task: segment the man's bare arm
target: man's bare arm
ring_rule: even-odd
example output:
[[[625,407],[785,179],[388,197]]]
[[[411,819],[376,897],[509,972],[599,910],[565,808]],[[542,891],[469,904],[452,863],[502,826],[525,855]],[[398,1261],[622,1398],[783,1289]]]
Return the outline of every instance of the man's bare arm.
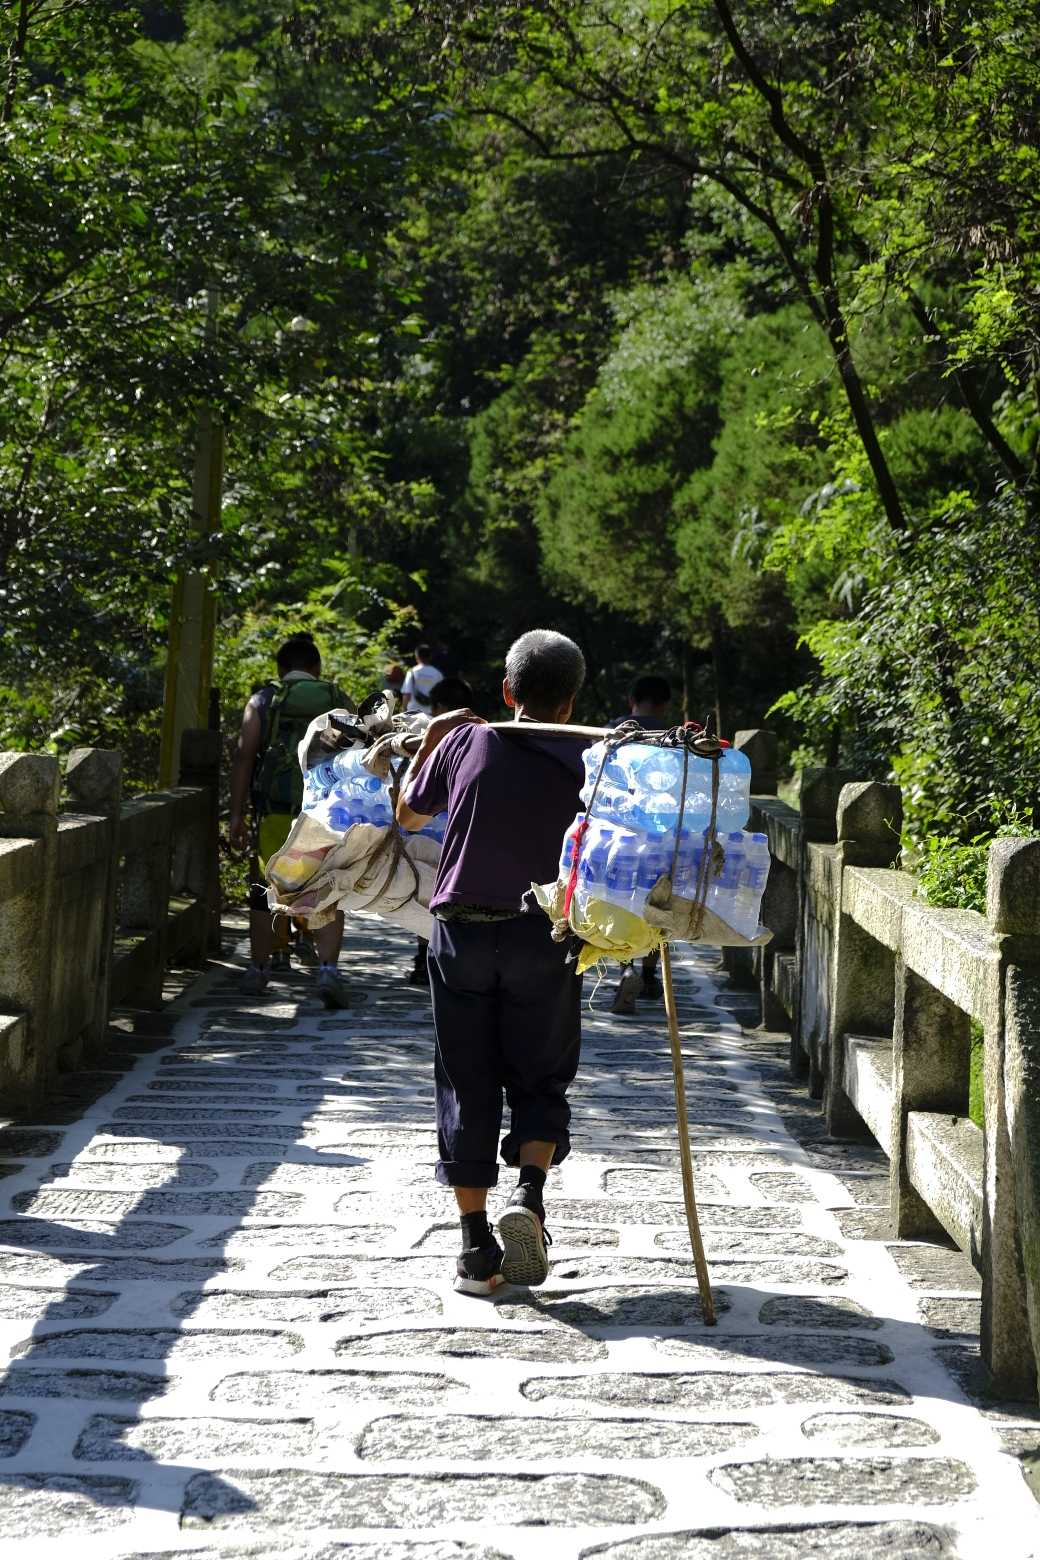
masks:
[[[463,724],[486,724],[484,720],[469,709],[459,709],[434,718],[426,729],[419,749],[409,767],[402,785],[396,811],[397,820],[404,829],[414,833],[430,822],[430,816],[416,812],[407,803],[408,790],[417,777],[423,765],[439,744],[450,731]]]

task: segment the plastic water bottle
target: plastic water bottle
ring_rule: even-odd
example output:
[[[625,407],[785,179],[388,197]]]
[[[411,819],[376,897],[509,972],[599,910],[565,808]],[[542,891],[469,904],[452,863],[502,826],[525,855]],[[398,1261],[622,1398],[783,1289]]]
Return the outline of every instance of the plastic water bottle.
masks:
[[[621,906],[631,908],[637,886],[639,837],[636,833],[629,831],[618,831],[611,844],[604,871],[604,897]]]
[[[710,826],[714,762],[677,748],[662,748],[649,743],[635,742],[624,745],[606,759],[595,801],[595,816],[622,828],[653,836],[666,836],[677,828],[681,809],[683,826],[696,835]],[[718,759],[718,789],[716,828],[720,836],[743,828],[750,807],[750,763],[742,752],[727,748]],[[586,782],[580,795],[588,808],[606,750],[604,743],[597,743],[584,754]],[[683,798],[684,767],[686,777],[685,802]]]
[[[365,768],[363,761],[365,749],[356,748],[335,755],[330,764],[339,783],[354,794],[362,795],[369,794],[374,795],[385,788],[379,777]]]
[[[696,839],[690,830],[684,828],[680,833],[678,850],[673,877],[673,894],[687,898],[692,898],[695,891],[703,849],[703,837]]]
[[[737,895],[735,927],[744,937],[752,938],[758,930],[762,897],[766,884],[770,867],[770,856],[767,835],[759,833],[744,834],[744,863]]]
[[[670,793],[677,805],[682,779],[683,760],[679,750],[651,746],[644,744],[635,744],[628,750],[631,755],[626,767],[631,778],[630,783],[643,792]]]
[[[305,777],[305,790],[312,801],[320,800],[327,796],[335,785],[337,779],[331,761],[325,761],[308,770]]]
[[[583,842],[579,870],[581,886],[588,897],[603,897],[600,892],[605,885],[605,870],[614,831],[609,824],[601,823],[592,827]]]
[[[579,812],[565,834],[559,867],[559,876],[562,881],[569,879],[573,864],[575,847],[578,833],[585,820],[585,815]]]
[[[344,831],[352,827],[359,820],[357,812],[352,812],[348,806],[341,802],[336,802],[329,806],[327,813],[327,821],[330,828],[337,830]]]
[[[719,790],[717,828],[720,834],[724,831],[743,830],[750,811],[750,789],[751,769],[750,762],[744,753],[736,749],[726,749],[719,760]],[[708,795],[710,805],[710,773]]]
[[[708,901],[709,907],[730,927],[735,930],[738,912],[737,899],[744,865],[743,834],[739,831],[731,831],[719,839],[724,851],[724,861],[721,873],[715,880]]]
[[[641,908],[645,903],[647,895],[662,874],[668,872],[671,861],[671,853],[663,839],[650,836],[640,842],[637,853],[638,859],[635,903]]]

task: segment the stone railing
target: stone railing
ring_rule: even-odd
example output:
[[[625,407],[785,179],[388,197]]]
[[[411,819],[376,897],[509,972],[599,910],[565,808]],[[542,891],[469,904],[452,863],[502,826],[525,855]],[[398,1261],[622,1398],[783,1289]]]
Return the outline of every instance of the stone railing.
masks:
[[[101,1051],[111,1006],[120,1002],[159,1007],[168,963],[201,963],[219,944],[218,784],[220,739],[218,731],[188,730],[182,739],[181,787],[121,800],[121,754],[87,747],[71,752],[62,771],[55,757],[25,753],[0,753],[0,1115],[24,1110],[37,1102],[58,1073]]]
[[[892,1238],[926,1237],[944,1229],[973,1261],[983,1280],[982,1351],[996,1390],[1008,1396],[1035,1397],[1040,1345],[1040,838],[998,840],[990,847],[986,913],[932,909],[918,897],[914,877],[897,869],[903,804],[898,786],[859,782],[839,769],[803,770],[797,810],[776,799],[776,743],[770,732],[739,732],[735,743],[752,759],[753,827],[768,834],[772,860],[761,916],[774,940],[755,955],[728,953],[725,961],[735,975],[749,975],[759,987],[764,1027],[791,1031],[791,1071],[805,1074],[835,1137],[870,1132],[889,1157]],[[973,1024],[984,1040],[984,1131],[967,1116]]]

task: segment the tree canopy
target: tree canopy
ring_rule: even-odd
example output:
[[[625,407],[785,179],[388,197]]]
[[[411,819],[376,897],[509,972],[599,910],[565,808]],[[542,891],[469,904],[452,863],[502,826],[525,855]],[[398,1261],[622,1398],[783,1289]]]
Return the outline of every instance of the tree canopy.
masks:
[[[1019,0],[852,4],[850,0],[389,0],[381,5],[3,0],[0,41],[0,740],[6,745],[130,744],[149,772],[172,573],[189,563],[213,580],[221,607],[218,678],[230,709],[261,676],[270,646],[287,626],[314,626],[341,677],[362,686],[421,637],[433,638],[490,703],[508,639],[536,621],[572,631],[589,653],[586,715],[618,714],[634,672],[669,673],[695,715],[717,703],[726,727],[776,722],[801,759],[839,760],[904,782],[913,827],[974,834],[1002,804],[1034,809],[1040,789],[1039,261],[1040,144],[1035,5]],[[203,540],[190,524],[194,432],[203,407],[217,409],[228,435],[222,532]]]

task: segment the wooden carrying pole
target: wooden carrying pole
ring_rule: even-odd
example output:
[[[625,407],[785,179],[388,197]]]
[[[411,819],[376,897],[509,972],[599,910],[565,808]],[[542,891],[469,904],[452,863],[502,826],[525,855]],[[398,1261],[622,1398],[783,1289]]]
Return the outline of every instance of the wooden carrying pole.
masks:
[[[672,1062],[685,1210],[692,1254],[697,1276],[704,1323],[709,1327],[717,1323],[709,1275],[697,1213],[692,1158],[690,1147],[683,1064],[675,1000],[669,944],[665,940],[661,949],[661,963],[666,1011]]]
[[[716,1326],[716,1315],[697,1211],[685,1089],[684,1070],[675,1001],[669,944],[665,940],[661,949],[663,985],[673,1071],[684,1200],[690,1243],[698,1282],[703,1319],[706,1326]],[[494,728],[529,734],[549,732],[582,737],[608,737],[615,733],[609,728],[558,725],[550,723],[509,721],[492,723]],[[713,800],[712,828],[715,817]]]

